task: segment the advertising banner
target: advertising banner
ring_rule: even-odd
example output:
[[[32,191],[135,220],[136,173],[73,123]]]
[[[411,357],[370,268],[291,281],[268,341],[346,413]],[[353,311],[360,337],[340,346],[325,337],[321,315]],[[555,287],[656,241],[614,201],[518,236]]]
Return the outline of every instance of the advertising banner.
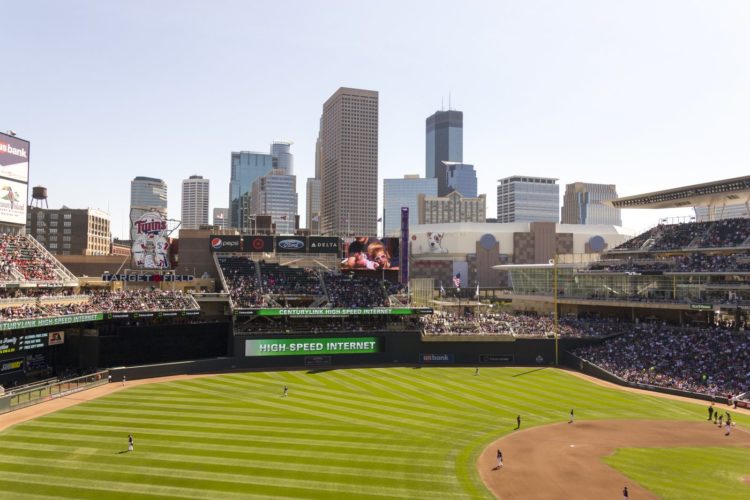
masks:
[[[89,314],[77,314],[36,319],[31,319],[0,322],[0,331],[7,331],[17,329],[33,328],[40,327],[79,323],[83,322],[98,321],[103,319],[103,313],[93,313]]]
[[[447,354],[436,354],[420,353],[419,357],[421,363],[454,363],[454,355],[446,353]]]
[[[275,248],[277,253],[307,253],[307,238],[303,237],[289,236],[276,237],[276,243]]]
[[[132,221],[131,234],[133,235],[132,254],[135,266],[146,269],[165,269],[170,267],[168,233],[167,220],[159,212],[151,211],[142,214]]]
[[[334,317],[364,315],[403,315],[432,314],[433,310],[430,308],[388,308],[384,307],[380,308],[281,308],[247,309],[238,311],[238,315],[243,316],[256,316],[317,317]]]
[[[16,358],[18,359],[5,360],[0,363],[0,374],[3,374],[23,370],[25,358]]]
[[[358,236],[344,242],[344,257],[341,263],[341,270],[353,269],[378,271],[399,269],[399,257],[400,253],[399,244],[399,238],[383,238],[382,240],[372,237],[362,236]]]
[[[26,217],[28,190],[27,184],[17,181],[0,178],[0,221],[16,224],[26,224]]]
[[[19,181],[23,183],[28,183],[29,156],[30,144],[29,142],[10,135],[0,133],[0,177],[13,180]]]
[[[401,272],[400,277],[400,283],[406,285],[409,281],[409,257],[408,253],[409,247],[409,207],[401,207],[401,218],[400,263]]]
[[[49,340],[48,341],[48,345],[52,346],[53,345],[59,345],[64,343],[65,333],[64,331],[56,331],[52,332],[49,332],[48,336]]]
[[[367,354],[380,352],[378,337],[358,337],[356,338],[307,338],[285,339],[247,339],[245,347],[245,355],[249,357],[263,356],[316,355],[349,354]]]
[[[312,236],[308,238],[308,253],[332,253],[339,254],[340,239],[336,237],[328,237]]]
[[[211,234],[209,243],[211,251],[216,252],[241,252],[241,238],[237,235],[226,236],[226,235],[219,236]]]
[[[244,235],[242,239],[242,252],[274,252],[274,240],[272,236]]]

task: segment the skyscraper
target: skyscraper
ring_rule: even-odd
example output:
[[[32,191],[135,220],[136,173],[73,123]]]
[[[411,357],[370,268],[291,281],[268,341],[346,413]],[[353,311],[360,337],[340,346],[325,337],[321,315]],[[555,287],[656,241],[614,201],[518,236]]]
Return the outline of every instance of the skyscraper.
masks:
[[[253,182],[250,194],[250,212],[252,216],[271,216],[272,224],[275,224],[277,234],[294,234],[297,224],[297,209],[296,176],[286,174],[285,169],[274,169],[267,174],[258,178]]]
[[[270,172],[273,168],[273,156],[269,154],[245,151],[231,152],[231,168],[229,192],[229,227],[247,230],[251,227],[248,223],[249,212],[247,208],[249,204],[248,195],[254,180]]]
[[[229,212],[228,208],[214,208],[213,211],[212,224],[219,227],[220,229],[224,229],[228,227],[228,212]]]
[[[566,224],[593,224],[622,225],[621,210],[607,205],[601,202],[618,198],[615,185],[596,184],[578,182],[567,185],[563,198],[563,204],[561,212],[561,223]]]
[[[139,176],[131,180],[131,199],[130,203],[131,209],[138,207],[143,207],[152,209],[159,212],[166,217],[167,213],[167,184],[161,179]]]
[[[469,198],[475,198],[477,195],[477,180],[476,173],[473,165],[455,162],[442,161],[444,167],[442,173],[444,175],[443,192],[438,191],[438,196],[446,196],[452,192],[457,191],[463,196]]]
[[[447,194],[444,175],[445,161],[459,163],[463,163],[463,112],[454,110],[438,111],[426,119],[426,161],[425,178],[438,178],[438,191],[442,197]]]
[[[324,103],[321,121],[321,233],[329,235],[375,235],[377,230],[378,156],[378,91],[347,88],[340,88]]]
[[[271,146],[271,155],[273,158],[273,168],[282,170],[286,175],[294,175],[294,160],[293,155],[290,151],[290,148],[293,143],[290,141],[274,141]]]
[[[558,179],[526,176],[512,176],[498,180],[497,193],[497,219],[498,223],[521,222],[559,222],[559,187],[556,183]]]
[[[309,230],[311,234],[320,234],[321,222],[321,184],[320,173],[322,161],[322,141],[321,137],[322,129],[322,116],[315,148],[315,178],[307,178],[306,191],[306,226]]]
[[[160,213],[165,219],[167,216],[167,185],[163,180],[149,177],[137,176],[131,182],[130,218],[131,222],[137,220],[145,213],[154,211]],[[133,228],[131,226],[131,238],[134,238]]]
[[[194,175],[182,181],[182,199],[181,228],[186,229],[198,229],[200,225],[204,225],[208,224],[209,216],[209,180],[197,175]]]
[[[321,202],[320,204],[321,186],[320,179],[312,178],[308,178],[306,188],[306,224],[311,234],[320,234],[320,220]]]
[[[432,197],[437,197],[437,178],[421,178],[417,175],[405,175],[403,179],[384,179],[383,204],[383,236],[398,235],[401,225],[401,207],[409,207],[409,226],[418,224],[419,217],[418,198],[420,194]]]

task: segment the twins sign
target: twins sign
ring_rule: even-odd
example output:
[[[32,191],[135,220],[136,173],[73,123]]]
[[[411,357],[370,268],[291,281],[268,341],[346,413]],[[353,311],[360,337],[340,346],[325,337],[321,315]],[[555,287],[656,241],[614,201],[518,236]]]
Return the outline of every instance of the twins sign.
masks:
[[[132,255],[136,267],[146,269],[164,269],[169,268],[169,244],[168,237],[169,233],[167,221],[160,213],[154,211],[143,214],[133,221],[131,231],[133,235]]]

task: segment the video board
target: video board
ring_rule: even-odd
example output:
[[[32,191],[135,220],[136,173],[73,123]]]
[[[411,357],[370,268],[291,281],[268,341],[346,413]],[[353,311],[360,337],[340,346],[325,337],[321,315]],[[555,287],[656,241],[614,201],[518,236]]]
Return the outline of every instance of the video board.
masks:
[[[394,270],[398,270],[400,253],[399,238],[395,237],[390,237],[379,239],[375,237],[357,236],[357,237],[345,239],[343,258],[341,262],[341,269],[346,270],[350,269],[375,271]]]

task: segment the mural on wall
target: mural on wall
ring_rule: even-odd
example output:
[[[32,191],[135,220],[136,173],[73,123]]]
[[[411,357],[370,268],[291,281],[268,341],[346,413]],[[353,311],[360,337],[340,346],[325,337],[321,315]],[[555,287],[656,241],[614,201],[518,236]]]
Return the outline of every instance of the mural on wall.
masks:
[[[412,248],[412,253],[422,254],[423,253],[449,253],[449,249],[444,247],[443,244],[444,233],[427,232],[420,235],[413,235],[412,240],[416,246],[416,249]]]

